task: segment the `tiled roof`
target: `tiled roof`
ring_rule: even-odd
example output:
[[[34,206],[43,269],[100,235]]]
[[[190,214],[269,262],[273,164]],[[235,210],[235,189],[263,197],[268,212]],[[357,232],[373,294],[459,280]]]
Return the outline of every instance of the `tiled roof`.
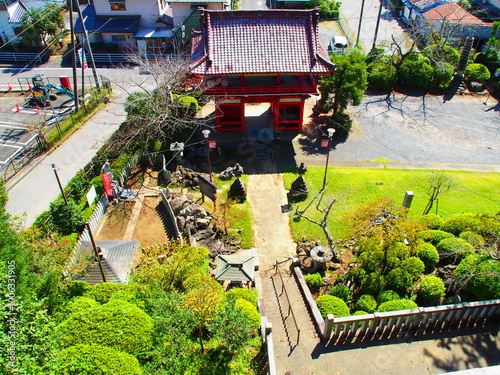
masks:
[[[318,15],[316,10],[270,10],[248,11],[216,11],[204,10],[201,19],[201,32],[194,34],[192,46],[192,72],[196,74],[210,75],[225,74],[258,73],[305,73],[319,74],[333,72],[335,67],[319,43],[318,32]]]
[[[254,256],[236,255],[219,255],[217,258],[215,276],[216,281],[225,281],[242,282],[253,281],[254,277]]]
[[[433,8],[423,13],[424,17],[430,20],[445,20],[452,23],[485,25],[483,24],[487,24],[481,20],[473,15],[456,3],[450,2],[451,3],[446,3]]]
[[[140,16],[123,17],[121,16],[116,17],[96,16],[95,10],[92,5],[87,5],[85,9],[82,12],[82,16],[85,21],[85,25],[88,32],[107,33],[135,33],[139,30]],[[79,17],[75,23],[75,33],[82,33],[83,31],[81,21]]]
[[[49,4],[61,5],[60,1],[31,0],[30,0],[20,0],[8,6],[9,18],[9,22],[13,23],[17,23],[21,22],[24,15],[27,11],[32,10],[40,9],[44,7]]]

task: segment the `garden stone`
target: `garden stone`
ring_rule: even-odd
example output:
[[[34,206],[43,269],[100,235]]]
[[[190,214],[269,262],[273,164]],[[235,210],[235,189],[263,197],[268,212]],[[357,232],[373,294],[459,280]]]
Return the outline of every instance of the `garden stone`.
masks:
[[[199,229],[205,229],[209,226],[210,222],[210,219],[204,218],[197,218],[196,221],[196,228]]]

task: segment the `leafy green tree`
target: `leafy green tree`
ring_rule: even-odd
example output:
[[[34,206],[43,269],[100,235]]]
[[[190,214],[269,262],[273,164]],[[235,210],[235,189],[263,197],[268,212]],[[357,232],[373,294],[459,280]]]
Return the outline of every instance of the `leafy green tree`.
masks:
[[[54,37],[64,29],[64,15],[62,7],[54,4],[48,4],[43,7],[36,9],[29,9],[23,16],[21,20],[22,25],[22,29],[21,33],[22,37],[20,44],[26,46],[47,47],[49,39]]]
[[[338,17],[338,11],[341,5],[341,1],[331,0],[311,0],[307,2],[307,8],[314,8],[319,7],[319,11],[321,19],[329,19]]]
[[[124,375],[139,375],[143,374],[137,358],[132,355],[104,346],[92,344],[78,344],[62,350],[58,360],[58,374],[63,375],[113,375],[117,374]]]
[[[440,63],[445,63],[449,64],[453,67],[457,66],[460,58],[459,52],[454,48],[446,44],[440,43],[438,44],[433,44],[424,48],[423,53],[434,65],[438,65]]]
[[[117,300],[112,300],[106,304],[71,314],[67,319],[58,325],[57,330],[58,341],[61,347],[68,347],[79,344],[96,344],[110,347],[120,351],[123,351],[141,358],[145,357],[151,349],[152,342],[153,326],[151,317],[138,307],[125,301]]]
[[[408,58],[404,60],[399,69],[399,79],[402,85],[410,89],[415,89],[428,90],[433,79],[434,70],[430,64],[428,59],[424,57],[420,57],[416,60]]]
[[[334,73],[325,77],[320,83],[319,89],[321,93],[320,103],[325,109],[329,109],[328,99],[331,92],[335,94],[332,106],[333,113],[342,112],[347,108],[350,102],[354,105],[360,104],[367,87],[367,74],[366,57],[358,51],[355,50],[345,55],[333,55],[331,58],[336,65],[337,69]]]
[[[83,215],[74,201],[69,199],[67,205],[63,199],[58,199],[50,203],[50,212],[52,216],[52,222],[59,232],[63,235],[69,235],[73,233],[78,233],[82,231],[85,224],[85,220]]]
[[[446,89],[449,85],[453,77],[454,73],[454,69],[452,65],[444,62],[439,62],[441,63],[437,63],[434,69],[433,85],[439,89]]]
[[[386,312],[393,311],[406,310],[411,309],[418,308],[418,305],[413,301],[405,299],[400,299],[402,300],[394,300],[382,303],[377,309],[377,312]]]
[[[489,71],[486,66],[482,65],[484,64],[473,63],[468,65],[464,73],[464,76],[467,81],[472,82],[479,82],[483,83],[489,79],[491,75]]]
[[[427,276],[422,280],[418,294],[421,297],[428,302],[441,300],[445,294],[445,286],[442,280],[435,276]]]
[[[384,91],[391,90],[394,85],[397,81],[397,69],[389,62],[376,61],[369,64],[367,68],[368,76],[367,75],[368,86],[371,90],[380,91]]]

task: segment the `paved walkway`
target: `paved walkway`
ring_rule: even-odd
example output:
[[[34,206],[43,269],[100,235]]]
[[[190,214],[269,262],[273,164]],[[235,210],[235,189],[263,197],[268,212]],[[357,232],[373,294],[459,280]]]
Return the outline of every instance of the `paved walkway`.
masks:
[[[326,375],[337,374],[350,375],[409,374],[437,374],[471,368],[491,366],[500,364],[500,341],[497,326],[469,331],[463,336],[456,336],[456,332],[441,334],[435,337],[426,337],[419,341],[381,342],[360,345],[326,346],[320,341],[312,323],[301,294],[289,269],[292,257],[295,251],[295,244],[292,240],[289,225],[289,213],[282,213],[281,206],[287,203],[282,174],[277,173],[276,165],[269,161],[254,163],[248,177],[247,198],[251,206],[254,225],[254,242],[259,251],[261,283],[267,318],[272,323],[277,375],[282,375],[288,372],[295,375],[305,374]],[[281,277],[276,272],[274,266],[276,262],[280,263]],[[290,305],[297,320],[298,328],[289,312]],[[298,329],[300,330],[299,344],[297,344]],[[286,294],[283,288],[285,284]]]

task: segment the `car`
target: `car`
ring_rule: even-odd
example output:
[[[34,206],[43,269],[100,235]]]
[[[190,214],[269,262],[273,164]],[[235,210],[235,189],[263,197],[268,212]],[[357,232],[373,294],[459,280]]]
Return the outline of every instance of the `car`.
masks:
[[[332,54],[344,54],[345,49],[348,47],[348,41],[346,37],[344,36],[333,36],[330,41],[328,48],[329,53]]]

